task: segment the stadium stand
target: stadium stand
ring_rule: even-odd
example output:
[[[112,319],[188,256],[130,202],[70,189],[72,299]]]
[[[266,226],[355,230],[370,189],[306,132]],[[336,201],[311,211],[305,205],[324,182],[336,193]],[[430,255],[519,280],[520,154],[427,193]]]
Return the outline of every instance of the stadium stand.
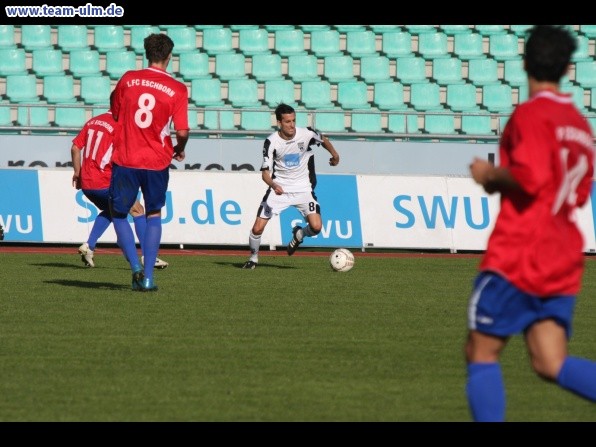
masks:
[[[51,27],[48,25],[21,25],[21,45],[28,51],[32,51],[33,49],[48,48],[52,48],[51,31]]]
[[[366,83],[371,84],[377,82],[392,82],[390,64],[389,58],[381,55],[364,56],[360,60],[360,76]]]
[[[342,54],[340,47],[340,32],[334,29],[324,29],[322,30],[315,30],[310,33],[310,51],[318,57],[333,56],[338,56]]]
[[[205,28],[202,32],[202,47],[210,56],[222,53],[227,53],[233,51],[232,33],[231,29],[224,27],[214,27],[212,28]]]
[[[278,54],[264,53],[266,54],[257,54],[252,56],[252,76],[260,82],[263,82],[269,80],[279,80],[283,79],[282,74],[282,57]]]
[[[29,102],[34,103],[39,102],[39,97],[37,91],[37,79],[35,75],[29,74],[20,74],[18,75],[8,75],[6,78],[6,95],[11,102],[18,103],[24,103]]]
[[[7,48],[16,48],[15,39],[15,30],[14,25],[0,25],[0,49]]]
[[[418,51],[423,58],[427,59],[446,58],[450,56],[448,49],[448,44],[447,35],[441,32],[435,32],[431,33],[425,33],[418,36]]]
[[[124,27],[117,25],[98,25],[94,27],[94,44],[93,44],[98,51],[103,53],[114,50],[125,50],[124,37]]]
[[[377,51],[376,46],[376,36],[371,30],[364,30],[362,31],[349,31],[346,33],[347,43],[347,51],[352,57],[357,58],[376,55]]]
[[[315,80],[319,78],[318,71],[318,60],[316,56],[308,54],[301,54],[299,55],[290,55],[288,58],[288,75],[294,82],[300,82],[310,80]]]
[[[274,48],[281,56],[288,56],[294,54],[305,54],[304,33],[301,29],[295,29],[284,29],[276,30],[274,34],[275,43]]]
[[[189,52],[181,53],[179,57],[179,73],[185,81],[189,81],[195,79],[212,77],[210,70],[209,60],[209,56],[205,53],[197,51]]]
[[[74,93],[74,79],[72,75],[61,75],[59,76],[45,76],[43,79],[43,96],[48,103],[59,104],[76,103],[77,99]]]
[[[28,74],[26,62],[26,53],[23,48],[9,47],[4,48],[0,48],[0,76],[17,75],[23,75]]]
[[[89,47],[88,38],[88,30],[86,26],[82,25],[59,25],[57,28],[58,39],[57,44],[60,49],[64,52],[68,52],[75,50],[87,49]]]
[[[240,52],[247,56],[265,53],[269,53],[269,34],[266,29],[256,28],[244,28],[239,30],[239,48]]]
[[[69,69],[75,78],[80,78],[86,76],[96,76],[101,75],[100,66],[100,59],[98,50],[86,49],[81,50],[76,50],[71,52],[69,56]]]
[[[396,58],[414,56],[412,48],[412,37],[410,33],[405,31],[399,31],[395,32],[387,32],[382,34],[382,52],[387,56],[391,58]]]

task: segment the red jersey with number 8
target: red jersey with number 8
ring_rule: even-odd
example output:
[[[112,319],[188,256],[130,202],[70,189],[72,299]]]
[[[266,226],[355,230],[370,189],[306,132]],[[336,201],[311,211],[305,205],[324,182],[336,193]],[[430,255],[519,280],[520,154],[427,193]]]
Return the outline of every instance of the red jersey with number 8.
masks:
[[[150,67],[145,69],[126,72],[118,82],[115,89],[112,113],[121,126],[121,131],[116,140],[113,161],[120,166],[153,170],[162,170],[170,166],[174,150],[171,135],[171,123],[175,130],[189,130],[187,113],[188,103],[188,91],[185,84],[176,80],[167,72],[155,67]]]

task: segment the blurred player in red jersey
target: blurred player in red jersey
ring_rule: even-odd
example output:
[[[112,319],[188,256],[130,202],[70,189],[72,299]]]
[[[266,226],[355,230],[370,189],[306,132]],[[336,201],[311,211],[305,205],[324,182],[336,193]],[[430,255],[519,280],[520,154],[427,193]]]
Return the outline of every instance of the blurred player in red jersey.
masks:
[[[94,251],[98,240],[113,221],[109,210],[109,188],[112,169],[111,160],[113,149],[113,141],[118,129],[116,122],[113,118],[112,113],[108,110],[107,112],[99,115],[87,121],[79,133],[73,140],[73,144],[71,148],[71,156],[74,173],[72,179],[73,186],[78,189],[82,189],[83,193],[100,211],[94,222],[87,241],[78,248],[82,262],[89,267],[95,267],[94,258]],[[135,227],[135,231],[140,242],[143,242],[146,225],[146,219],[143,206],[137,199],[130,210]],[[155,268],[165,268],[170,264],[160,259],[156,258]]]
[[[115,142],[110,190],[110,204],[113,221],[119,244],[132,269],[132,289],[138,291],[157,291],[153,276],[155,263],[162,235],[161,210],[165,204],[169,177],[169,167],[172,160],[182,161],[185,157],[184,149],[189,137],[188,112],[188,91],[185,84],[174,79],[166,70],[172,56],[174,42],[165,34],[151,34],[144,39],[144,46],[148,64],[146,69],[128,71],[121,78],[115,87],[111,109],[114,117],[121,127]],[[146,233],[142,244],[145,260],[144,267],[139,263],[132,230],[127,220],[127,214],[136,199],[139,187],[143,195],[147,218]],[[170,126],[173,122],[176,135],[176,146],[172,142]]]
[[[529,86],[529,99],[516,107],[505,127],[499,147],[500,164],[497,168],[487,161],[475,158],[470,166],[472,177],[488,193],[500,192],[500,211],[483,257],[468,305],[468,335],[465,347],[467,366],[466,392],[472,417],[476,421],[504,421],[506,402],[504,384],[499,362],[501,354],[511,336],[523,333],[532,368],[542,378],[591,401],[596,401],[596,362],[568,355],[568,340],[572,332],[573,313],[584,270],[583,237],[576,224],[575,212],[588,201],[594,172],[594,143],[592,131],[587,121],[576,108],[570,95],[559,92],[560,80],[566,73],[577,44],[574,36],[564,27],[539,25],[531,29],[526,44],[524,60]]]

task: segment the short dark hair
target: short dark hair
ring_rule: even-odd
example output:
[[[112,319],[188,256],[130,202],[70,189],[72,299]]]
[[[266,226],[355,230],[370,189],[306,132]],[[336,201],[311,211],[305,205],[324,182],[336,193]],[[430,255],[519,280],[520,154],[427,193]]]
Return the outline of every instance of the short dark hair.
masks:
[[[144,40],[144,49],[149,63],[160,62],[165,61],[172,51],[174,47],[174,43],[170,37],[162,33],[155,33],[147,36]]]
[[[525,66],[527,74],[538,81],[557,82],[564,76],[569,65],[573,54],[577,48],[577,40],[567,27],[559,25],[537,25],[530,30],[526,41],[525,54]]]
[[[282,119],[282,115],[285,114],[290,114],[295,113],[295,111],[293,107],[289,105],[282,103],[276,107],[275,112],[276,119],[277,121],[281,121]]]

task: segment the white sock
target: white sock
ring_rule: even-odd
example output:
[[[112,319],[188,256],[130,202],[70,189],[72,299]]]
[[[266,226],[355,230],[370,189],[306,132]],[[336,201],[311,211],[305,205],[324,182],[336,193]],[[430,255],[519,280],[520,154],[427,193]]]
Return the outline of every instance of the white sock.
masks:
[[[250,230],[249,237],[249,245],[251,254],[250,259],[250,261],[258,263],[258,259],[261,237],[261,235],[254,235]]]

